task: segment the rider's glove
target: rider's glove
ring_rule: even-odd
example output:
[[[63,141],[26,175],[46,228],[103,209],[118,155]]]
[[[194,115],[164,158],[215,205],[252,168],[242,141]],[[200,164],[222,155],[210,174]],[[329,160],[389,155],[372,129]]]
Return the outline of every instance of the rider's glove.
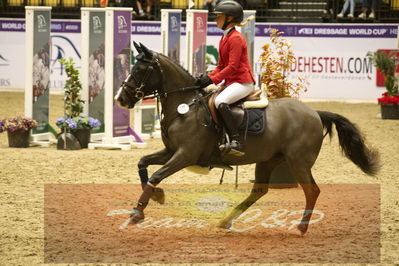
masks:
[[[208,75],[202,75],[196,78],[195,86],[196,85],[200,87],[200,88],[204,88],[211,84],[213,84],[213,82],[209,77]]]

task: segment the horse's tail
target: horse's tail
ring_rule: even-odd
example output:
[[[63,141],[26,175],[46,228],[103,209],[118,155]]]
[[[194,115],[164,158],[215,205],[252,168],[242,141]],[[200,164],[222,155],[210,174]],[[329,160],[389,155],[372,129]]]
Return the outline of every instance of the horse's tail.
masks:
[[[323,126],[326,130],[326,135],[328,134],[331,139],[332,135],[332,124],[335,124],[338,135],[340,145],[343,152],[347,158],[348,158],[355,164],[365,173],[369,175],[376,175],[380,168],[379,154],[377,150],[370,148],[366,146],[364,137],[361,134],[359,129],[351,122],[346,118],[340,115],[334,113],[323,111],[317,111],[321,119]]]

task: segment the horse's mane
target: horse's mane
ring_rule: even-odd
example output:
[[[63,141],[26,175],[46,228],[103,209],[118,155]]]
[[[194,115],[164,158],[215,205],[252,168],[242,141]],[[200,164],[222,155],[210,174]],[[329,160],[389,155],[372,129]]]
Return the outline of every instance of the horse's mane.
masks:
[[[180,70],[184,73],[188,75],[188,77],[192,78],[193,79],[195,78],[190,74],[192,73],[189,73],[187,69],[184,68],[184,67],[177,63],[173,61],[168,57],[162,54],[158,54],[160,57],[164,59],[171,64]]]

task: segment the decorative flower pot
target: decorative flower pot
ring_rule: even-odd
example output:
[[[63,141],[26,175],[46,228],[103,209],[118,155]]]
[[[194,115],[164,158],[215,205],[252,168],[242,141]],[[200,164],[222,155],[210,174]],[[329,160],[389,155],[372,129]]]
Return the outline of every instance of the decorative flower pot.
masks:
[[[271,174],[269,182],[269,188],[291,188],[298,187],[298,184],[291,172],[289,165],[284,161],[275,167]]]
[[[58,135],[57,144],[57,149],[60,150],[77,150],[81,149],[81,145],[77,138],[71,133],[61,133]]]
[[[78,129],[72,132],[71,133],[76,137],[79,142],[81,146],[81,148],[88,148],[88,143],[90,143],[91,133],[90,129]]]
[[[386,105],[381,104],[381,115],[382,119],[399,119],[399,105],[385,104]]]
[[[25,148],[29,147],[30,139],[30,130],[26,131],[12,131],[14,132],[9,131],[7,132],[8,136],[8,139],[9,147],[24,148]]]

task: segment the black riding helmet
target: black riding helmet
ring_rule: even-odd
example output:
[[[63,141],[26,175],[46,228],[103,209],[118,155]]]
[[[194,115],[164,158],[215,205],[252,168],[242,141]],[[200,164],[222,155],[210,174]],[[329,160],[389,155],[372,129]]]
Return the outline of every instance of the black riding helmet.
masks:
[[[230,22],[241,23],[243,19],[243,9],[241,5],[237,2],[233,0],[223,0],[217,4],[213,12],[214,14],[223,13],[229,16],[233,16],[233,20]]]

